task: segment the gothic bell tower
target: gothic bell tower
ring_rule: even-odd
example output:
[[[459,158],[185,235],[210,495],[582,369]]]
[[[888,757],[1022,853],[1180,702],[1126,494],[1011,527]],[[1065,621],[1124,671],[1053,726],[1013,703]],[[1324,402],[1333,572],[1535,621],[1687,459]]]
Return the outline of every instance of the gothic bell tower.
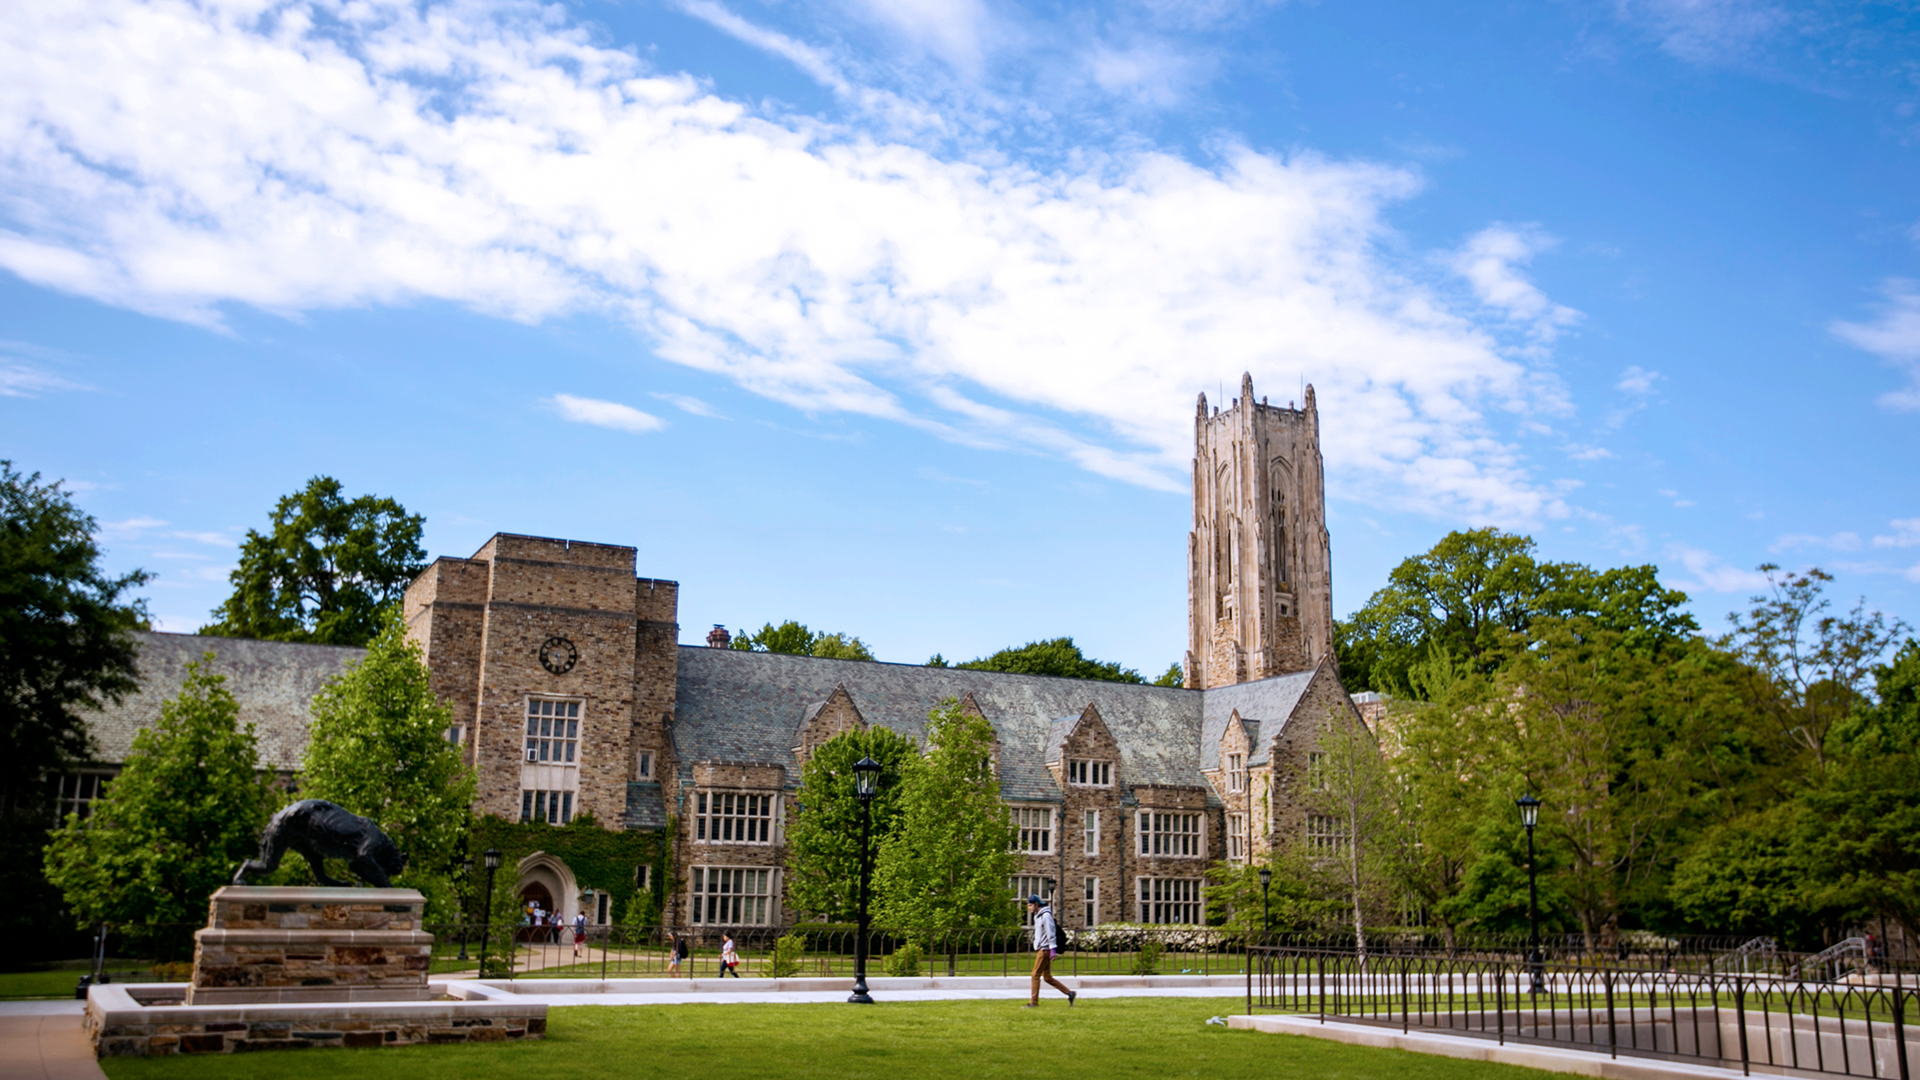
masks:
[[[1240,394],[1224,412],[1199,396],[1193,469],[1193,527],[1189,540],[1189,646],[1185,667],[1188,688],[1212,688],[1308,669],[1330,654],[1333,640],[1329,535],[1325,526],[1324,475],[1314,390],[1308,385],[1300,408],[1271,406],[1254,398],[1251,375],[1243,375]]]

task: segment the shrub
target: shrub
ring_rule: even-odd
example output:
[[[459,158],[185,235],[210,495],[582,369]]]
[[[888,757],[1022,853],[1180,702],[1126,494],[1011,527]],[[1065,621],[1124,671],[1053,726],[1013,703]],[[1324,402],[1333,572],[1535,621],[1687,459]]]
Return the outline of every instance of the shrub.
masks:
[[[1149,937],[1140,941],[1129,973],[1134,975],[1149,976],[1156,974],[1164,948],[1159,939]]]
[[[800,972],[802,959],[805,949],[805,940],[801,937],[791,933],[776,940],[768,975],[773,978],[781,978],[792,977]]]
[[[883,966],[886,976],[913,977],[919,976],[922,959],[922,950],[918,944],[910,942],[899,947],[886,957]]]

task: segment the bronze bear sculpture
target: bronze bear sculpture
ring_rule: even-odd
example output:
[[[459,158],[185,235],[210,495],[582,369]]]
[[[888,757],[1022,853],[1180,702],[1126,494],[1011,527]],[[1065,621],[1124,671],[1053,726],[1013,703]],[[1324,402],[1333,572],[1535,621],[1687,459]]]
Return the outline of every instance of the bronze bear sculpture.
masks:
[[[390,888],[390,877],[404,870],[406,858],[373,821],[324,800],[309,799],[292,803],[275,814],[262,834],[259,859],[244,861],[232,879],[234,885],[246,885],[248,876],[274,872],[289,849],[305,858],[319,884],[334,887],[348,887],[353,883],[332,879],[325,873],[324,858],[346,859],[351,872],[376,888]]]

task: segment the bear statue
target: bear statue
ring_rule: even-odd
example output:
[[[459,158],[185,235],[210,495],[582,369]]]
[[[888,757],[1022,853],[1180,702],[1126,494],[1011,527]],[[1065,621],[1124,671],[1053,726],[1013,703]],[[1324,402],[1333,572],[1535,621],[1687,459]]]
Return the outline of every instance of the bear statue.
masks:
[[[248,876],[276,871],[286,851],[295,851],[306,859],[317,882],[330,887],[348,887],[352,883],[333,879],[324,872],[324,858],[346,859],[351,872],[376,888],[390,888],[390,878],[405,868],[406,858],[374,822],[324,800],[310,799],[294,802],[275,814],[262,835],[259,859],[245,861],[231,880],[234,885],[246,885]]]

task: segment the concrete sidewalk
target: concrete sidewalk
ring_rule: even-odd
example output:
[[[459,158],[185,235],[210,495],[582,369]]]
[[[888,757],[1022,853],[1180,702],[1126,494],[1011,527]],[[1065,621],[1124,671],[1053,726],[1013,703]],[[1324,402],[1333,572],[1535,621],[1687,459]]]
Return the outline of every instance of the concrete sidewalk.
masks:
[[[852,989],[851,977],[767,979],[639,979],[598,981],[573,979],[435,980],[436,986],[455,997],[544,1003],[552,1007],[583,1005],[633,1006],[701,1003],[722,1004],[845,1002]],[[1244,998],[1245,976],[1191,976],[1085,976],[1060,978],[1086,1002],[1118,997]],[[1025,1001],[1029,993],[1029,976],[960,976],[956,977],[878,977],[867,980],[875,1001],[994,1000]],[[1058,991],[1043,985],[1041,1003],[1065,1006],[1065,998]]]
[[[105,1076],[95,1058],[91,1044],[82,1026],[84,1003],[76,1000],[50,1001],[0,1002],[0,1080],[104,1080]]]

